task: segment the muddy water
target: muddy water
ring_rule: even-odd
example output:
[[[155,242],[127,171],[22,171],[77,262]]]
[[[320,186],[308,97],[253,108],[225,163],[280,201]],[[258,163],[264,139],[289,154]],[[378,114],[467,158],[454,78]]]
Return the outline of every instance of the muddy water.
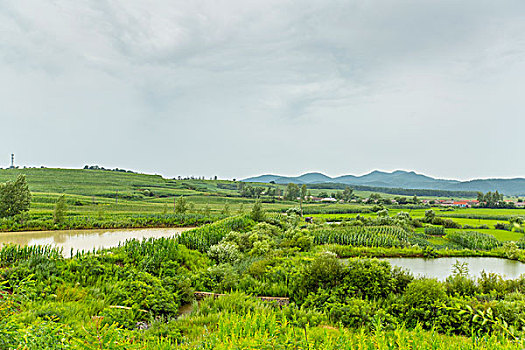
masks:
[[[501,275],[506,279],[515,279],[525,272],[525,263],[516,261],[498,258],[482,257],[454,257],[452,258],[438,258],[434,259],[414,258],[387,258],[391,265],[405,268],[414,274],[414,276],[421,276],[445,280],[448,276],[452,274],[453,265],[458,261],[461,263],[466,263],[468,268],[469,274],[473,277],[480,277],[481,271],[496,273]]]
[[[98,230],[80,230],[46,231],[12,232],[0,233],[0,245],[11,243],[22,245],[52,245],[63,249],[63,253],[65,257],[69,257],[72,251],[83,250],[87,251],[93,249],[114,247],[128,239],[138,239],[154,237],[171,237],[191,228],[148,228],[146,229],[124,229],[110,230],[106,229]]]

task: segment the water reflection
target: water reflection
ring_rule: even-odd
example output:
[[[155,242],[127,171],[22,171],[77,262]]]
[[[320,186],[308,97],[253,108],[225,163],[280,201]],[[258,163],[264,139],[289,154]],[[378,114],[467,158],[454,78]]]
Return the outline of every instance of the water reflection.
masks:
[[[469,275],[473,277],[480,277],[481,271],[497,273],[508,279],[514,279],[525,273],[525,264],[517,261],[498,258],[478,257],[462,257],[456,258],[439,258],[435,259],[413,258],[390,258],[384,259],[389,261],[392,265],[404,268],[412,272],[416,276],[421,276],[435,278],[442,280],[452,274],[453,265],[457,262],[468,264]]]
[[[113,247],[126,240],[135,238],[138,239],[154,237],[172,237],[189,228],[150,228],[146,229],[126,229],[110,230],[106,229],[98,230],[79,230],[57,231],[5,232],[0,234],[0,245],[11,243],[19,245],[51,245],[63,248],[64,256],[69,257],[73,248],[74,253],[78,250],[93,250],[93,249]]]

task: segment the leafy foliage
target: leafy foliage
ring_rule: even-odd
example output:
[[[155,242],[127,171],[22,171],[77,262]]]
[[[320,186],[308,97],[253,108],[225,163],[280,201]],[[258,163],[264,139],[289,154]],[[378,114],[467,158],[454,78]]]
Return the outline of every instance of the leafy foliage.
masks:
[[[201,252],[207,252],[211,246],[217,244],[231,231],[237,231],[244,232],[249,230],[255,224],[253,220],[245,216],[236,216],[219,221],[215,223],[191,230],[183,232],[177,239],[179,243],[184,245],[191,249],[197,250]]]
[[[0,217],[12,217],[28,210],[31,203],[31,194],[24,175],[19,175],[15,181],[9,181],[3,184],[0,184]]]
[[[466,232],[453,232],[446,235],[446,238],[453,242],[470,249],[490,250],[495,248],[501,246],[501,244],[494,236],[487,234],[474,231],[468,231]]]

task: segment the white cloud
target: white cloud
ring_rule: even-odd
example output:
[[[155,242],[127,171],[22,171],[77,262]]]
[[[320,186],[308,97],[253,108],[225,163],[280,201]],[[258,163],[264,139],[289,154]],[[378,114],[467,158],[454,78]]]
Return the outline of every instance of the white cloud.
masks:
[[[406,168],[446,177],[507,176],[522,174],[525,167],[514,162],[512,150],[520,148],[523,103],[520,94],[525,84],[525,38],[524,3],[519,1],[339,1],[140,1],[132,0],[24,1],[8,0],[0,4],[0,64],[3,137],[0,142],[6,156],[14,150],[25,163],[78,166],[89,163],[131,168],[170,175],[185,174],[238,177],[265,172],[297,173],[315,169],[332,174],[359,173],[376,168]]]

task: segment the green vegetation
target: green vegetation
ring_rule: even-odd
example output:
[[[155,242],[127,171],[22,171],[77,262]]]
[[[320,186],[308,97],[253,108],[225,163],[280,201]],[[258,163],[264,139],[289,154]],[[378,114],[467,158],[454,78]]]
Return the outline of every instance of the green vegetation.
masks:
[[[490,250],[496,248],[502,244],[493,236],[486,234],[473,231],[468,231],[466,232],[454,232],[447,234],[446,238],[466,248],[477,250]]]
[[[429,227],[425,227],[424,232],[428,235],[444,235],[445,231],[444,227],[440,226],[427,226]]]
[[[54,223],[59,225],[64,223],[65,218],[66,214],[66,205],[65,196],[63,195],[61,196],[60,196],[56,203],[53,216],[54,216]]]
[[[11,217],[28,211],[31,200],[31,194],[24,175],[19,175],[15,181],[7,181],[6,183],[0,184],[0,218]]]
[[[213,245],[217,244],[229,233],[233,231],[244,232],[250,229],[254,225],[254,221],[248,218],[243,216],[237,217],[228,218],[210,225],[205,226],[184,232],[175,239],[180,243],[183,244],[189,248],[195,250],[202,252],[208,251]]]
[[[512,281],[487,272],[474,279],[459,262],[445,281],[415,277],[377,257],[435,257],[489,256],[525,261],[522,214],[520,210],[479,208],[451,209],[418,204],[420,198],[406,197],[406,205],[389,205],[387,197],[363,193],[346,187],[328,195],[337,200],[333,203],[307,202],[311,196],[305,187],[270,184],[240,185],[234,182],[202,179],[171,180],[119,170],[109,171],[94,168],[83,170],[38,169],[0,170],[0,177],[13,187],[20,172],[24,172],[32,195],[31,205],[0,219],[0,231],[39,229],[198,226],[171,238],[128,240],[113,248],[74,253],[67,260],[59,249],[48,246],[21,247],[9,244],[0,248],[0,349],[344,349],[363,348],[386,349],[520,349],[525,346],[525,275]],[[195,300],[196,291],[226,294],[220,297]],[[271,297],[285,298],[289,302],[279,306]],[[27,199],[27,191],[20,190],[18,198]],[[301,214],[317,213],[307,220]],[[24,189],[22,176],[17,188]]]
[[[407,232],[401,227],[384,226],[376,227],[358,227],[322,227],[313,231],[315,244],[334,244],[358,246],[373,247],[404,247],[409,245]]]
[[[175,347],[183,349],[284,348],[336,349],[367,345],[376,348],[410,348],[414,341],[419,341],[419,348],[438,349],[450,348],[467,349],[475,343],[477,348],[519,349],[523,345],[521,329],[525,326],[525,280],[506,280],[487,274],[475,280],[465,275],[465,269],[459,269],[447,280],[418,279],[386,262],[373,259],[352,258],[343,262],[337,256],[338,247],[355,249],[354,254],[392,251],[388,242],[375,248],[314,243],[315,237],[328,234],[331,225],[312,226],[301,230],[297,216],[291,215],[266,217],[266,221],[257,223],[247,216],[233,217],[186,232],[179,238],[165,239],[131,240],[115,248],[78,254],[67,260],[54,248],[5,246],[0,251],[0,343],[2,348],[51,349],[167,349]],[[350,227],[334,228],[334,237],[344,234],[347,229],[401,237],[408,241],[409,234],[399,227]],[[289,297],[291,304],[282,306],[258,300],[248,295]],[[230,293],[226,296],[193,302],[195,290]],[[425,251],[414,245],[397,251],[412,255]],[[181,304],[190,306],[190,312],[179,317]]]

